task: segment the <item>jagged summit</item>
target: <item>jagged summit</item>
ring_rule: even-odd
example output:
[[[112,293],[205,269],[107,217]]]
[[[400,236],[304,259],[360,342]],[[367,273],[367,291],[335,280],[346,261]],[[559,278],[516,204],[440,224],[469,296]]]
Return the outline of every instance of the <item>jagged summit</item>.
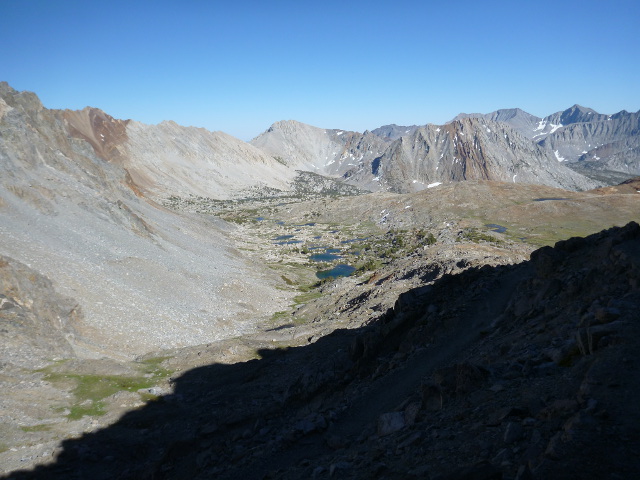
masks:
[[[573,169],[590,177],[599,182],[611,185],[640,173],[640,137],[638,125],[640,112],[630,113],[624,110],[614,114],[601,114],[590,108],[576,104],[569,108],[541,118],[520,111],[515,115],[511,114],[515,109],[499,110],[490,114],[460,114],[465,116],[487,118],[506,123],[524,136],[535,142],[553,154],[557,161],[564,162]]]
[[[546,152],[513,130],[493,121],[481,118],[466,118],[441,126],[428,126],[419,128],[416,132],[389,148],[383,155],[380,163],[384,166],[384,178],[395,191],[406,191],[408,186],[426,186],[440,182],[471,180],[495,180],[513,182],[535,183],[570,189],[588,189],[592,183],[553,161]]]
[[[486,143],[481,156],[491,159],[492,166],[484,168],[486,178],[499,178],[503,180],[528,181],[574,189],[592,188],[598,184],[615,183],[640,172],[640,163],[635,145],[638,140],[637,128],[626,125],[633,122],[634,114],[601,115],[591,109],[576,105],[541,119],[518,108],[503,109],[487,114],[460,114],[450,124],[467,119],[481,119],[498,124],[493,130],[502,130],[501,138],[513,136],[512,130],[543,149],[534,154],[521,142],[500,145],[500,140],[493,144]],[[343,156],[345,145],[337,136],[346,134],[341,130],[326,130],[292,121],[277,123],[251,142],[277,158],[286,158],[288,165],[332,175],[340,175],[349,183],[371,190],[413,191],[438,182],[477,178],[473,167],[456,173],[447,168],[425,175],[419,172],[433,167],[421,166],[427,158],[415,158],[411,161],[419,165],[415,175],[406,173],[406,162],[397,165],[399,171],[393,172],[400,145],[422,128],[444,131],[444,126],[409,126],[387,125],[363,134],[350,132],[342,138],[368,137],[369,132],[385,141],[381,143],[367,139],[369,155],[364,156],[357,152],[346,152],[349,157]],[[508,166],[509,158],[521,158],[528,163],[540,155],[545,158],[544,164],[536,163],[540,174],[517,174],[526,164],[520,163],[513,167]],[[438,161],[459,162],[469,151],[462,151],[458,157],[452,148],[441,151],[444,145],[429,145],[431,151],[440,151]],[[549,177],[543,171],[556,170],[559,162],[579,169],[580,174],[563,167]],[[611,125],[592,127],[581,131],[572,125],[596,124],[609,121]],[[593,174],[598,167],[614,173]],[[594,136],[610,143],[606,148]],[[591,175],[595,179],[584,179],[580,173]],[[588,163],[580,166],[576,162],[589,159]],[[589,153],[593,148],[599,148],[599,152]],[[451,176],[443,175],[448,170]]]
[[[565,126],[572,124],[582,123],[603,121],[611,117],[611,115],[600,114],[594,110],[576,104],[569,108],[561,112],[558,112],[547,117],[545,117],[545,121],[552,123],[561,124]]]

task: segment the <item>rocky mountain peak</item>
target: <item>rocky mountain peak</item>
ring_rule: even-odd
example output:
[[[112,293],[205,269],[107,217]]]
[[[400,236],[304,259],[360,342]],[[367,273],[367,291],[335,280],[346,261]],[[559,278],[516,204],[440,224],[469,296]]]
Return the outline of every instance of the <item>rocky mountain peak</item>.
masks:
[[[505,124],[540,146],[559,162],[565,162],[571,168],[591,178],[597,182],[613,185],[632,176],[640,174],[640,139],[638,128],[640,115],[623,111],[611,115],[601,114],[590,108],[575,104],[568,109],[540,118],[518,109],[506,109],[487,114],[460,114],[455,120],[462,118],[484,118]]]
[[[493,180],[530,183],[542,183],[552,186],[579,189],[593,188],[597,184],[560,165],[545,151],[505,123],[493,121],[484,117],[464,117],[441,126],[429,125],[417,128],[413,134],[402,137],[390,144],[379,160],[381,174],[376,176],[383,185],[393,191],[404,193],[424,189],[443,182],[473,180]]]
[[[389,124],[377,128],[371,131],[373,134],[390,141],[395,140],[403,136],[412,134],[419,127],[415,125],[409,126],[401,126],[394,124]]]
[[[97,154],[106,161],[122,162],[122,158],[125,152],[123,146],[128,140],[126,129],[129,120],[117,120],[98,108],[86,107],[80,111],[66,110],[59,112],[62,118],[69,130],[70,135],[76,138],[83,139],[90,143]]]
[[[282,120],[275,122],[269,127],[268,132],[275,132],[280,131],[286,133],[292,133],[302,128],[316,128],[298,121],[294,120]]]
[[[0,82],[0,98],[8,105],[23,111],[33,118],[44,109],[44,108],[39,98],[35,93],[27,91],[18,91],[14,89],[6,82]]]
[[[559,118],[561,125],[567,125],[577,123],[596,121],[601,117],[605,117],[605,115],[598,114],[595,110],[575,104],[571,107],[565,110],[560,114]]]

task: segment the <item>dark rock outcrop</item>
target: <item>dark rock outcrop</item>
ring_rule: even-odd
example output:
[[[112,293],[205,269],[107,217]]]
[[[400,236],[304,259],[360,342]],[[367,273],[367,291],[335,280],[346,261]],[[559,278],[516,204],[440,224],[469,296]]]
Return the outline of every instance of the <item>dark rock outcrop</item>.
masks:
[[[9,364],[30,369],[45,366],[53,358],[70,358],[75,355],[68,339],[74,339],[77,335],[76,328],[83,317],[81,309],[76,301],[58,294],[54,289],[50,280],[23,264],[0,254],[0,357],[5,367]]]

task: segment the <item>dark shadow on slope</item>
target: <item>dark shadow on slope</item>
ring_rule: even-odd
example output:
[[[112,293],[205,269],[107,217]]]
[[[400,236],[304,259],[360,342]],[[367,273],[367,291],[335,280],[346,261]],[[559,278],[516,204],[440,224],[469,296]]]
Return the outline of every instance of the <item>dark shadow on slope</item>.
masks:
[[[371,168],[371,173],[375,176],[379,175],[378,174],[381,161],[382,157],[377,157],[372,161]]]
[[[330,472],[313,463],[345,451],[360,459],[333,463],[333,473],[351,478],[376,478],[383,470],[388,478],[421,478],[407,473],[421,456],[430,461],[430,477],[451,472],[457,466],[479,461],[498,463],[502,439],[484,449],[467,449],[462,420],[470,414],[469,398],[477,399],[474,412],[482,416],[496,409],[501,400],[494,400],[487,388],[487,375],[501,387],[518,391],[530,382],[558,382],[559,390],[581,384],[566,371],[537,360],[547,356],[525,343],[521,351],[518,342],[547,343],[559,352],[558,364],[576,362],[581,373],[597,358],[594,352],[616,342],[615,330],[607,329],[608,344],[594,340],[595,330],[585,330],[584,344],[577,345],[574,332],[582,332],[576,320],[589,313],[588,306],[606,297],[631,302],[630,312],[640,307],[636,295],[640,288],[640,228],[636,223],[582,239],[573,239],[533,252],[531,261],[512,266],[472,268],[402,294],[394,306],[376,322],[356,330],[338,330],[310,345],[282,350],[261,350],[260,359],[232,365],[212,365],[194,369],[175,379],[175,393],[123,416],[115,425],[65,442],[55,464],[9,474],[10,479],[85,479],[304,478],[314,472],[327,478]],[[379,419],[388,412],[407,412],[407,405],[418,405],[417,426],[441,422],[450,433],[437,439],[448,450],[442,463],[419,445],[426,443],[434,450],[433,438],[420,430],[401,438],[403,447],[389,457],[375,449],[394,439],[395,431],[381,433]],[[596,444],[601,471],[640,472],[640,466],[610,452],[628,453],[638,446],[637,429],[630,427],[616,443],[612,434]],[[540,417],[537,435],[552,446],[555,432],[570,432],[552,413],[531,408],[512,444],[523,442],[509,458],[527,451],[529,425]],[[537,478],[568,478],[556,459],[574,444],[560,436],[556,447],[530,453],[530,466],[540,469]],[[578,443],[569,465],[587,461],[594,451]],[[568,344],[576,347],[565,359],[558,338],[569,335]],[[629,416],[625,404],[612,404],[610,416],[619,408]],[[499,468],[490,467],[492,478],[503,478]],[[440,406],[433,406],[431,392],[437,392]],[[611,313],[624,319],[626,304],[620,303],[622,313]],[[481,428],[494,432],[493,419]],[[637,374],[630,391],[640,390]],[[520,376],[529,375],[525,381],[512,385]],[[607,316],[594,309],[594,319]],[[507,471],[515,460],[503,461]],[[577,428],[591,425],[584,418]],[[531,361],[523,359],[530,350]],[[383,455],[385,462],[373,461]],[[452,406],[444,410],[443,401]],[[603,427],[597,423],[594,433]]]

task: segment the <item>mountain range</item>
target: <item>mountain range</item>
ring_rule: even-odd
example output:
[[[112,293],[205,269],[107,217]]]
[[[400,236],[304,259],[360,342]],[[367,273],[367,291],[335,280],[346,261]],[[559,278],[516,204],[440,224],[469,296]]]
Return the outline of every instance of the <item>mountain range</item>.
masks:
[[[314,127],[293,120],[276,122],[266,131],[247,143],[221,132],[211,132],[201,128],[183,127],[171,121],[149,126],[132,120],[119,120],[96,108],[88,107],[79,111],[50,111],[44,108],[34,94],[15,91],[5,82],[0,84],[3,117],[12,109],[11,99],[28,99],[32,113],[42,111],[52,115],[70,137],[87,141],[97,157],[123,168],[128,186],[160,202],[170,196],[199,196],[219,199],[240,198],[253,195],[262,189],[271,192],[292,192],[299,171],[306,171],[334,178],[365,190],[403,193],[421,190],[445,182],[468,180],[493,180],[544,185],[574,190],[582,190],[619,183],[640,173],[640,112],[604,115],[578,105],[540,119],[519,109],[507,109],[485,114],[461,114],[445,125],[402,126],[388,125],[364,133]]]
[[[443,182],[470,180],[493,180],[540,184],[574,190],[582,190],[595,187],[597,183],[565,166],[555,158],[552,152],[521,135],[508,125],[483,118],[464,118],[441,126],[431,125],[404,128],[405,134],[397,136],[397,129],[381,127],[379,136],[371,132],[360,133],[321,129],[291,121],[277,123],[249,143],[278,158],[295,168],[313,168],[316,172],[327,175],[340,175],[344,181],[372,191],[392,191],[398,193],[418,191]]]
[[[563,111],[555,113],[543,118],[536,117],[518,109],[499,110],[488,114],[462,114],[455,118],[481,118],[497,121],[508,125],[553,154],[558,161],[565,162],[573,169],[605,183],[614,183],[626,176],[638,175],[640,171],[640,112],[631,113],[623,111],[610,115],[600,114],[592,109],[575,105]]]
[[[116,119],[99,109],[57,110],[45,108],[36,95],[0,83],[0,389],[0,474],[12,479],[269,478],[585,478],[589,476],[638,477],[638,311],[640,300],[639,178],[608,186],[637,167],[637,114],[601,115],[578,106],[540,120],[517,109],[459,117],[445,125],[385,126],[362,133],[281,121],[247,144],[227,134],[165,122],[155,125]],[[583,157],[581,142],[591,142],[599,159]]]
[[[340,190],[339,181],[364,190],[403,193],[423,190],[449,181],[484,180],[545,185],[578,191],[602,185],[567,166],[592,164],[612,171],[623,161],[629,173],[638,171],[638,114],[603,115],[577,106],[541,120],[520,110],[503,110],[486,115],[464,115],[442,126],[388,126],[363,133],[323,129],[292,121],[279,121],[248,144],[226,134],[166,122],[150,126],[131,120],[119,120],[94,107],[78,111],[46,109],[34,93],[15,91],[5,82],[0,83],[0,160],[3,172],[0,182],[1,253],[53,279],[62,294],[75,299],[83,306],[71,327],[75,348],[99,349],[106,345],[125,354],[139,349],[141,341],[148,348],[186,345],[236,334],[242,322],[228,319],[245,317],[268,298],[281,298],[272,288],[279,278],[265,270],[264,291],[256,290],[255,302],[235,302],[234,295],[249,285],[246,262],[227,243],[229,224],[178,215],[163,207],[170,197],[186,204],[200,198],[223,200]],[[128,322],[133,304],[143,324],[152,317],[162,326],[149,335],[137,335],[136,323]],[[575,152],[578,140],[590,142],[599,160]],[[191,324],[177,335],[170,334],[176,316]],[[166,264],[165,252],[171,251],[176,265]],[[202,279],[195,290],[192,285],[192,274]],[[204,256],[213,241],[216,254]],[[150,298],[174,298],[173,302],[158,302]],[[194,265],[195,272],[180,265]],[[153,281],[159,274],[166,282]]]
[[[278,122],[250,143],[296,166],[304,166],[326,174],[340,174],[346,181],[373,190],[388,190],[398,192],[416,191],[437,183],[474,179],[497,180],[540,184],[576,190],[591,188],[596,184],[613,184],[640,174],[640,112],[630,113],[624,111],[611,115],[599,114],[593,110],[576,105],[541,119],[519,109],[500,110],[487,114],[461,114],[445,125],[404,126],[388,125],[363,133],[319,129],[291,121]],[[301,158],[308,159],[306,164],[295,163]]]

